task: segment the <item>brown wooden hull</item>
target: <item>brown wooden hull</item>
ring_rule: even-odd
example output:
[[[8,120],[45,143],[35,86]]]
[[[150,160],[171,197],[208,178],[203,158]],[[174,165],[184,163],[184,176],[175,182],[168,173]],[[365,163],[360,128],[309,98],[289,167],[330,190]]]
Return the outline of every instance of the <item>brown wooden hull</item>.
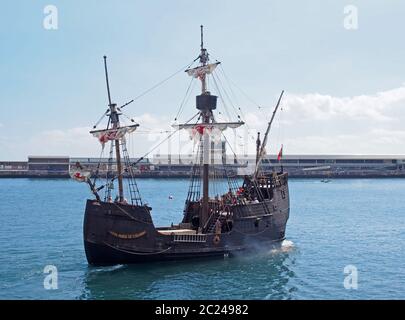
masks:
[[[185,234],[178,234],[178,230],[167,228],[163,231],[154,226],[149,209],[144,206],[135,206],[87,200],[84,222],[84,241],[86,256],[89,263],[93,265],[108,265],[204,258],[224,257],[242,251],[247,251],[267,250],[284,239],[286,225],[289,215],[289,201],[287,179],[285,183],[275,188],[273,200],[267,200],[263,203],[252,203],[233,206],[233,224],[231,230],[218,234],[213,233],[198,234],[192,231]]]

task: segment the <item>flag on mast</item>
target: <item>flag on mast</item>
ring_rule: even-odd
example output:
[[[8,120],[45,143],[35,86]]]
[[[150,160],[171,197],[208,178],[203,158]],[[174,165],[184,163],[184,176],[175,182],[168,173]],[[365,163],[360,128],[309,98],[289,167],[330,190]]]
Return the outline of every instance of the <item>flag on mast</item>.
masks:
[[[280,162],[283,156],[283,145],[281,145],[281,148],[278,154],[277,159],[279,162]]]

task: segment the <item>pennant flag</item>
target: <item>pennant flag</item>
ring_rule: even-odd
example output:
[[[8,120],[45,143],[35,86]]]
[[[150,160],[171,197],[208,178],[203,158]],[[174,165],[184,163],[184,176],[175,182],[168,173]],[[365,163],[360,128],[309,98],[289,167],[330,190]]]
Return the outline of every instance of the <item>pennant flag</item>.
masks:
[[[283,145],[281,145],[281,148],[278,154],[277,159],[279,162],[280,162],[283,156]]]

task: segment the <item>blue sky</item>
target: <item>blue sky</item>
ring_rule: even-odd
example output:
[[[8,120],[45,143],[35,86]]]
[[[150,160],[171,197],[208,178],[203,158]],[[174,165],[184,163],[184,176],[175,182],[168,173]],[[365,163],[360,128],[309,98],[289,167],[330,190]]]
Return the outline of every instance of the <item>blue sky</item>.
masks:
[[[28,154],[65,154],[75,156],[95,155],[99,152],[97,142],[88,138],[87,129],[99,119],[107,104],[102,61],[103,54],[108,55],[112,97],[118,103],[124,103],[198,56],[200,23],[205,25],[205,43],[213,59],[220,59],[228,76],[261,106],[273,106],[281,89],[287,90],[283,118],[279,122],[282,130],[274,144],[274,151],[281,141],[290,153],[347,153],[398,154],[405,153],[404,105],[405,101],[405,43],[401,38],[404,27],[405,4],[398,1],[324,1],[318,0],[296,1],[287,0],[279,1],[122,1],[28,1],[2,1],[0,25],[0,84],[2,96],[0,104],[0,160],[24,160]],[[156,90],[128,107],[126,111],[155,130],[166,129],[176,113],[189,81],[186,75],[180,74]],[[251,101],[240,99],[236,104],[241,105],[252,130],[263,130],[270,109],[261,112]],[[350,31],[343,28],[344,7],[350,4],[358,7],[359,29]],[[44,7],[53,3],[58,9],[58,30],[43,29]],[[141,137],[135,143],[138,155],[144,153],[152,144]],[[181,118],[185,119],[194,113],[194,105],[191,99]]]

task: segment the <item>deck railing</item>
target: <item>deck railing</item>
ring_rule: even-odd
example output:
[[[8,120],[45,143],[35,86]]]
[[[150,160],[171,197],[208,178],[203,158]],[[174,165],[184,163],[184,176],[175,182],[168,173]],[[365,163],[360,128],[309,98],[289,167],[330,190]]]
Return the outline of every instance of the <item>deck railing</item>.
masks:
[[[182,235],[174,235],[174,242],[185,242],[198,243],[202,243],[206,242],[207,238],[206,235],[200,234],[186,234]]]

